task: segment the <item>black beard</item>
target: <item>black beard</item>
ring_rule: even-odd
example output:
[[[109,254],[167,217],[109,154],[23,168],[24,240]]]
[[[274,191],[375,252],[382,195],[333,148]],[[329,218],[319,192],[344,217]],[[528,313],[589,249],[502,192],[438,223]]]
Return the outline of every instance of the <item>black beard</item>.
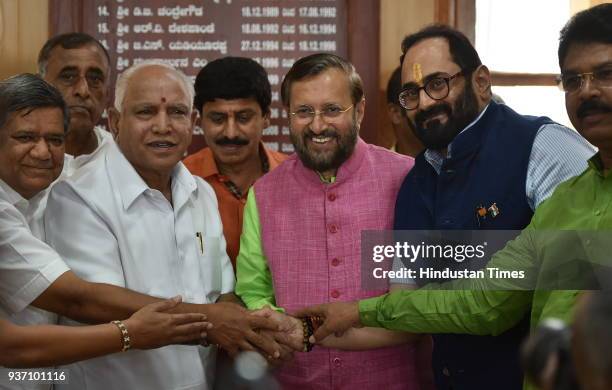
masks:
[[[323,172],[339,168],[353,153],[357,141],[359,128],[354,120],[349,132],[344,136],[339,135],[337,131],[331,128],[326,129],[318,134],[324,136],[335,137],[337,141],[337,147],[333,154],[329,155],[318,155],[311,152],[306,145],[306,140],[316,135],[309,129],[305,130],[302,134],[299,135],[292,131],[290,133],[290,138],[294,146],[295,150],[303,164],[308,168],[319,172]]]
[[[477,117],[478,113],[478,102],[475,94],[468,79],[463,92],[458,98],[453,107],[447,102],[441,101],[430,108],[429,109],[417,112],[412,128],[414,133],[427,149],[438,150],[445,149],[463,129]],[[443,124],[438,120],[432,120],[428,122],[426,127],[422,126],[428,119],[443,112],[447,117],[447,122]]]

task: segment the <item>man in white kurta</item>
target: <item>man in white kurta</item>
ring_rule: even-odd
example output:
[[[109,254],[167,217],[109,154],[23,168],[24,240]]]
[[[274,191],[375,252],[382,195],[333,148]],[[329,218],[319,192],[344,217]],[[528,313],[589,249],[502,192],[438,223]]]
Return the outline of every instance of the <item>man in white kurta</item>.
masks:
[[[0,260],[0,317],[8,319],[15,323],[22,324],[36,324],[53,322],[52,313],[29,306],[42,293],[63,273],[69,271],[68,267],[54,250],[40,240],[39,222],[36,218],[40,201],[44,196],[44,191],[30,199],[26,199],[0,179]]]
[[[69,271],[68,267],[54,250],[44,243],[34,232],[39,224],[35,218],[43,192],[31,199],[26,199],[0,179],[0,318],[7,319],[13,323],[22,325],[52,323],[56,321],[56,315],[29,305],[54,283],[62,274]],[[10,382],[8,376],[9,369],[0,367],[0,389],[28,389],[37,390],[48,389],[50,385],[46,384],[22,382],[18,383]]]
[[[234,277],[232,267],[225,251],[225,242],[215,194],[211,187],[201,179],[193,177],[179,160],[189,143],[193,121],[188,86],[179,73],[167,67],[149,64],[124,73],[124,87],[118,87],[116,109],[111,115],[111,124],[118,140],[101,149],[96,156],[72,176],[57,183],[50,194],[45,219],[47,241],[53,246],[76,274],[89,281],[109,283],[157,297],[182,296],[186,303],[213,303],[223,294],[234,290]],[[212,380],[207,377],[214,360],[214,349],[200,346],[170,346],[152,351],[133,351],[90,360],[69,366],[71,383],[57,388],[80,389],[207,389]],[[165,177],[157,187],[158,177]],[[186,114],[191,124],[187,129]]]
[[[65,120],[66,108],[59,92],[33,75],[19,75],[0,82],[0,185],[0,317],[17,324],[32,324],[55,322],[55,315],[30,305],[46,291],[63,275],[69,272],[68,267],[50,247],[40,240],[43,235],[41,218],[46,198],[46,190],[61,172],[64,153],[63,138],[68,125]],[[33,383],[9,381],[7,369],[0,367],[0,389],[44,389],[50,386]]]

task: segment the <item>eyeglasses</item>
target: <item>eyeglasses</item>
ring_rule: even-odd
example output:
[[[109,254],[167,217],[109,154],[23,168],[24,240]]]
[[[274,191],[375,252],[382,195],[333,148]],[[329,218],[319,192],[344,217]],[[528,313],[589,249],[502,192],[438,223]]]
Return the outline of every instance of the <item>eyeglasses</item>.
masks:
[[[596,71],[576,74],[570,74],[560,75],[557,80],[560,89],[567,93],[574,93],[582,89],[586,82],[586,78],[590,81],[592,86],[600,88],[612,88],[612,67]]]
[[[412,110],[418,107],[420,99],[420,90],[424,90],[429,97],[435,100],[440,100],[445,98],[449,95],[450,89],[450,81],[459,76],[464,72],[464,69],[451,76],[437,76],[426,81],[422,87],[415,86],[411,86],[401,91],[398,97],[399,102],[401,106],[408,110]]]
[[[344,109],[340,105],[326,105],[322,110],[318,111],[313,108],[309,106],[302,106],[295,111],[290,113],[290,115],[298,120],[302,123],[311,123],[317,115],[321,115],[326,122],[332,122],[338,118],[344,113],[348,111],[355,106],[352,104]]]

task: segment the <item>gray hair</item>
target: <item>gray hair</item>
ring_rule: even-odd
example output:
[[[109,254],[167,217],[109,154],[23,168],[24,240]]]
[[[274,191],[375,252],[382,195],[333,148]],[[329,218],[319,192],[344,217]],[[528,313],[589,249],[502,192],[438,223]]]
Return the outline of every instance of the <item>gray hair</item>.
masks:
[[[283,79],[281,86],[281,101],[285,107],[290,107],[290,95],[292,83],[316,76],[329,69],[338,69],[344,72],[348,76],[351,96],[353,104],[359,103],[364,97],[363,83],[353,64],[341,57],[330,53],[317,53],[301,58],[295,62]]]
[[[188,100],[192,105],[195,93],[194,86],[190,78],[183,73],[183,72],[168,64],[158,60],[146,60],[130,67],[119,76],[116,82],[115,91],[114,107],[117,111],[121,112],[123,102],[126,90],[130,80],[138,71],[146,67],[157,66],[165,68],[175,73],[183,83],[188,93]]]
[[[52,51],[55,47],[60,46],[65,49],[75,49],[90,45],[96,45],[104,54],[110,69],[111,60],[108,52],[101,42],[89,35],[84,33],[72,32],[55,36],[49,39],[40,50],[37,61],[39,74],[41,77],[45,77],[48,62]]]
[[[0,129],[4,127],[12,114],[25,110],[29,112],[39,108],[56,108],[60,109],[63,115],[63,122],[64,132],[67,132],[69,124],[69,112],[60,92],[54,87],[35,74],[24,73],[13,76],[0,82]]]

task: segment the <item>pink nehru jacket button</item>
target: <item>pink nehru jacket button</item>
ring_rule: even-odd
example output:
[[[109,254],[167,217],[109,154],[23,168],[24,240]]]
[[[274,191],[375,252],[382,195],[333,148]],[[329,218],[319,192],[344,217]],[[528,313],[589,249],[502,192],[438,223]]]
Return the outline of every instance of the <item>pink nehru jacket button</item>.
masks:
[[[340,264],[340,260],[337,258],[333,258],[331,262],[332,266],[336,267],[337,266]]]
[[[332,360],[333,361],[333,365],[336,367],[340,367],[341,365],[341,359],[337,357]]]
[[[328,200],[332,202],[336,200],[337,197],[335,193],[329,193],[328,196]]]
[[[334,224],[333,224],[329,226],[329,231],[332,233],[337,233],[338,229],[338,227]]]
[[[333,290],[331,293],[331,297],[334,298],[338,298],[340,296],[340,292],[337,290]]]

